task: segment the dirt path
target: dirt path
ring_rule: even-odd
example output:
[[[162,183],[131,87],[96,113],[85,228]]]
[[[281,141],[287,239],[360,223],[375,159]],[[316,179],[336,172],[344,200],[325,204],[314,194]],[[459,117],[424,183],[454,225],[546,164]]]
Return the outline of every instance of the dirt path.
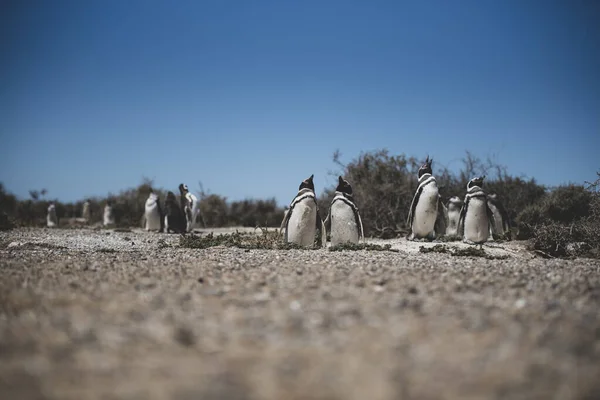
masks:
[[[303,250],[248,250],[218,247],[200,250],[178,248],[178,236],[141,232],[31,229],[0,233],[0,399],[478,399],[482,398],[539,399],[600,399],[600,262],[593,260],[544,260],[527,251],[522,242],[500,243],[485,247],[486,254],[503,259],[455,256],[449,253],[420,253],[420,246],[431,247],[436,244],[385,240],[400,252]],[[450,249],[469,247],[449,242]]]

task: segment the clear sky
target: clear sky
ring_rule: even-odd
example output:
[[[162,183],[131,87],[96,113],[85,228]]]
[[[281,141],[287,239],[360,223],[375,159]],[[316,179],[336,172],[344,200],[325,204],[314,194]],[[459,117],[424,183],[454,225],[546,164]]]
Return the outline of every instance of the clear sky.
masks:
[[[466,149],[481,157],[492,155],[513,174],[536,178],[541,183],[550,185],[594,179],[600,164],[600,2],[594,0],[350,1],[223,0],[205,1],[100,0],[6,1],[0,7],[0,182],[19,197],[26,197],[29,189],[48,188],[50,197],[69,201],[134,187],[145,177],[153,178],[156,185],[175,190],[184,181],[194,190],[202,180],[204,188],[232,199],[275,196],[282,205],[291,201],[301,180],[314,173],[317,192],[336,181],[326,173],[335,167],[330,156],[338,148],[347,162],[362,152],[382,148],[420,158],[430,155],[438,162],[456,170]]]

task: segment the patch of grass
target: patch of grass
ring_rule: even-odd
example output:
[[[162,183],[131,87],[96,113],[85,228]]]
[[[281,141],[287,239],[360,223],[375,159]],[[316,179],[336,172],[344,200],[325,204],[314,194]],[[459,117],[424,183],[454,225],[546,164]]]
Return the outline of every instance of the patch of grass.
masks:
[[[171,245],[167,243],[164,239],[160,239],[158,242],[158,248],[161,249],[166,248],[170,248],[171,246]]]
[[[230,234],[220,234],[215,236],[212,232],[205,236],[198,236],[193,234],[180,237],[180,247],[198,249],[204,249],[217,246],[235,247],[243,249],[281,250],[298,249],[306,250],[311,248],[306,248],[293,243],[289,243],[283,242],[277,231],[270,231],[263,229],[261,234],[257,235],[252,233],[242,233],[237,231]]]
[[[451,242],[460,241],[462,238],[460,236],[456,235],[445,235],[435,239],[438,241],[443,242]]]
[[[445,245],[439,244],[437,244],[431,247],[421,246],[419,247],[419,251],[422,253],[433,253],[431,252],[440,253],[448,253],[450,252],[449,248]]]
[[[329,251],[356,251],[360,250],[373,251],[383,251],[400,252],[396,249],[392,249],[391,244],[386,244],[382,246],[380,245],[368,243],[362,243],[356,244],[348,242],[349,243],[344,243],[329,247]]]
[[[65,250],[68,248],[67,247],[48,243],[38,242],[26,242],[14,247],[11,248],[22,250],[28,250],[37,249],[41,248],[51,250]]]
[[[507,259],[510,256],[506,255],[496,255],[488,254],[484,249],[475,247],[462,248],[454,247],[450,247],[440,244],[438,244],[431,247],[420,246],[419,251],[422,253],[448,253],[453,256],[462,257],[479,257],[491,260]]]
[[[98,251],[96,252],[105,253],[116,253],[116,250],[109,248],[101,248],[95,251]]]

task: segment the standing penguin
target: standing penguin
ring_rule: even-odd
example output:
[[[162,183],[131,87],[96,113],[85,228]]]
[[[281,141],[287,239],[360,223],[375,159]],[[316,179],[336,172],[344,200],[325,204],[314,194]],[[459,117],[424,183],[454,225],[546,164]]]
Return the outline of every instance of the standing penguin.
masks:
[[[339,176],[338,183],[334,197],[330,205],[329,213],[325,221],[326,228],[328,228],[331,238],[331,245],[333,246],[344,243],[351,243],[358,244],[360,240],[364,240],[364,234],[362,222],[358,208],[354,203],[352,187],[348,181]]]
[[[508,214],[505,208],[502,203],[498,198],[497,193],[490,193],[487,197],[487,201],[488,205],[492,212],[494,221],[495,235],[504,235],[506,239],[510,240],[510,222]]]
[[[281,225],[281,231],[285,230],[284,237],[286,242],[294,243],[306,247],[313,247],[315,240],[315,236],[318,230],[320,233],[321,248],[326,246],[326,237],[325,228],[318,209],[313,180],[314,175],[312,175],[300,184],[298,193],[292,201]]]
[[[428,157],[425,162],[419,169],[418,174],[419,186],[413,198],[409,212],[407,223],[410,229],[408,240],[427,238],[427,239],[432,240],[445,234],[446,224],[445,219],[444,210],[436,180],[432,173],[432,164],[433,160]]]
[[[82,216],[86,223],[90,223],[89,222],[91,218],[90,205],[90,201],[88,200],[86,200],[83,205]]]
[[[112,200],[108,199],[104,208],[103,217],[103,225],[105,226],[114,225],[115,223],[114,210],[112,204]]]
[[[460,213],[463,202],[458,196],[454,196],[449,199],[447,207],[448,213],[448,221],[449,221],[446,233],[449,236],[457,236],[458,232],[458,224],[460,217]]]
[[[165,229],[167,233],[173,232],[178,233],[185,233],[186,227],[186,220],[185,216],[177,203],[176,197],[173,192],[169,191],[166,198],[165,203],[164,230]]]
[[[462,237],[464,242],[475,244],[482,244],[489,239],[490,231],[494,234],[495,230],[493,213],[488,205],[486,192],[482,189],[485,176],[472,178],[467,185],[467,193],[461,210],[458,227],[458,234]]]
[[[164,227],[163,223],[164,223],[162,211],[160,203],[159,196],[150,189],[150,193],[148,198],[145,203],[145,231],[154,231],[163,232]]]
[[[56,208],[54,203],[50,203],[47,210],[47,227],[52,228],[57,226],[58,224],[58,219],[56,213]]]
[[[187,185],[181,183],[179,186],[180,196],[181,208],[185,215],[186,219],[186,229],[188,232],[192,231],[196,223],[197,218],[200,212],[198,199],[195,195],[190,192]]]

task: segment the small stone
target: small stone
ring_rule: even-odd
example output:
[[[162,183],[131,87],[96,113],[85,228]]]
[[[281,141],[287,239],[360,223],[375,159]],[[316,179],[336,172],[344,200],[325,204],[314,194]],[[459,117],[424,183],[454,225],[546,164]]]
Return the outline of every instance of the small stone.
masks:
[[[290,310],[295,311],[299,311],[301,308],[301,303],[296,300],[295,300],[291,302],[289,306]]]

